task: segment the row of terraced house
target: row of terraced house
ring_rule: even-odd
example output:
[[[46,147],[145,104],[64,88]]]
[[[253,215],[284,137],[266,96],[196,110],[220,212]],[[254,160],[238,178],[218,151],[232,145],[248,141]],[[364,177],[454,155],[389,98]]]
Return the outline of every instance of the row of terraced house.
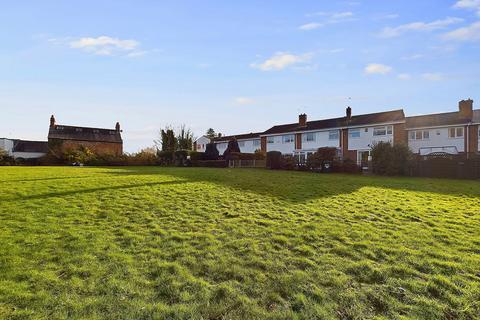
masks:
[[[229,141],[235,138],[238,142],[241,152],[250,153],[260,150],[265,152],[274,151],[295,156],[299,162],[304,162],[309,155],[322,147],[336,147],[341,158],[354,160],[360,165],[367,162],[372,146],[376,143],[382,141],[394,144],[401,143],[407,144],[413,153],[423,156],[438,153],[456,155],[474,156],[479,154],[480,146],[480,109],[473,110],[473,99],[459,101],[458,110],[453,112],[406,117],[402,109],[369,114],[353,115],[351,107],[347,107],[345,115],[338,118],[308,121],[306,114],[300,114],[297,122],[288,124],[276,125],[263,132],[217,137],[213,139],[221,155],[226,149]],[[205,151],[206,144],[212,141],[208,138],[203,136],[195,141],[194,148],[198,151]]]

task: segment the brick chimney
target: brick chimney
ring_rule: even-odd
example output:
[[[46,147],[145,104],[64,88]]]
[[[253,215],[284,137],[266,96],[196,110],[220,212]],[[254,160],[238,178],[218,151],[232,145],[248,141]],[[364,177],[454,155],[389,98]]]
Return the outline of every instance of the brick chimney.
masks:
[[[54,127],[56,123],[56,121],[54,115],[51,115],[50,120],[50,127]]]
[[[115,126],[116,131],[119,132],[120,132],[120,125],[118,121]]]
[[[463,100],[459,101],[459,116],[462,118],[471,120],[473,117],[473,100],[471,99],[467,99],[469,100]]]
[[[351,118],[352,113],[352,109],[349,105],[346,109],[346,118],[349,119]]]
[[[307,116],[304,112],[304,114],[300,114],[299,117],[299,126],[304,127],[306,126],[307,120]]]

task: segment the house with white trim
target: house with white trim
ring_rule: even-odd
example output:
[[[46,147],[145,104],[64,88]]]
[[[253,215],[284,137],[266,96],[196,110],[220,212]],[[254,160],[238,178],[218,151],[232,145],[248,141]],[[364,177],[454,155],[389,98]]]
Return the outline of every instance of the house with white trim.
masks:
[[[314,153],[319,147],[336,147],[339,155],[345,159],[351,159],[359,164],[366,163],[372,147],[375,143],[382,141],[394,143],[404,142],[405,133],[405,117],[402,109],[390,111],[359,115],[352,115],[352,109],[348,106],[344,117],[312,121],[307,121],[307,114],[299,115],[298,122],[294,123],[275,126],[260,134],[262,150],[267,151],[278,151],[284,154],[290,154],[298,157],[299,162],[304,162],[309,155]]]
[[[193,150],[199,152],[205,152],[206,150],[206,145],[210,143],[210,138],[204,135],[195,140],[193,143]]]
[[[421,155],[427,155],[440,152],[454,155],[461,154],[469,155],[478,153],[480,149],[480,132],[479,128],[480,120],[480,110],[473,110],[473,99],[459,101],[458,111],[454,112],[442,113],[408,117],[406,119],[406,127],[408,139],[408,144],[412,152]]]
[[[229,141],[235,139],[237,140],[241,153],[253,153],[257,150],[261,150],[261,144],[260,133],[247,133],[249,134],[244,134],[225,136],[218,137],[213,139],[214,144],[215,143],[220,155],[224,155],[223,154],[227,148]]]

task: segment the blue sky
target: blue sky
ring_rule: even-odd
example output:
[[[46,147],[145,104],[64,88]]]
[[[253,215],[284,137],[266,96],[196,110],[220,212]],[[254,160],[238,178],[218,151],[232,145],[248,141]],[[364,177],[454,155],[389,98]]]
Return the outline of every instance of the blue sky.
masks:
[[[306,112],[310,120],[343,115],[345,107],[350,104],[356,114],[402,108],[409,115],[456,110],[458,100],[470,97],[480,103],[480,0],[361,1],[115,1],[7,1],[1,4],[0,17],[0,137],[46,140],[49,116],[54,113],[59,123],[88,126],[113,127],[117,120],[123,125],[125,150],[132,152],[151,145],[160,127],[185,123],[199,136],[209,127],[226,134],[262,131],[275,124],[295,122],[299,112]]]

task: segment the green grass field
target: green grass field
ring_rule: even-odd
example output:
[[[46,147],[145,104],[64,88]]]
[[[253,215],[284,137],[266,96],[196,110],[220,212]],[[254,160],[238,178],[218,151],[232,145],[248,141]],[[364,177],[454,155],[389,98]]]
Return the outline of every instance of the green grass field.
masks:
[[[0,319],[380,319],[480,319],[480,182],[426,179],[388,178],[239,169],[157,168],[2,167],[0,174]]]

